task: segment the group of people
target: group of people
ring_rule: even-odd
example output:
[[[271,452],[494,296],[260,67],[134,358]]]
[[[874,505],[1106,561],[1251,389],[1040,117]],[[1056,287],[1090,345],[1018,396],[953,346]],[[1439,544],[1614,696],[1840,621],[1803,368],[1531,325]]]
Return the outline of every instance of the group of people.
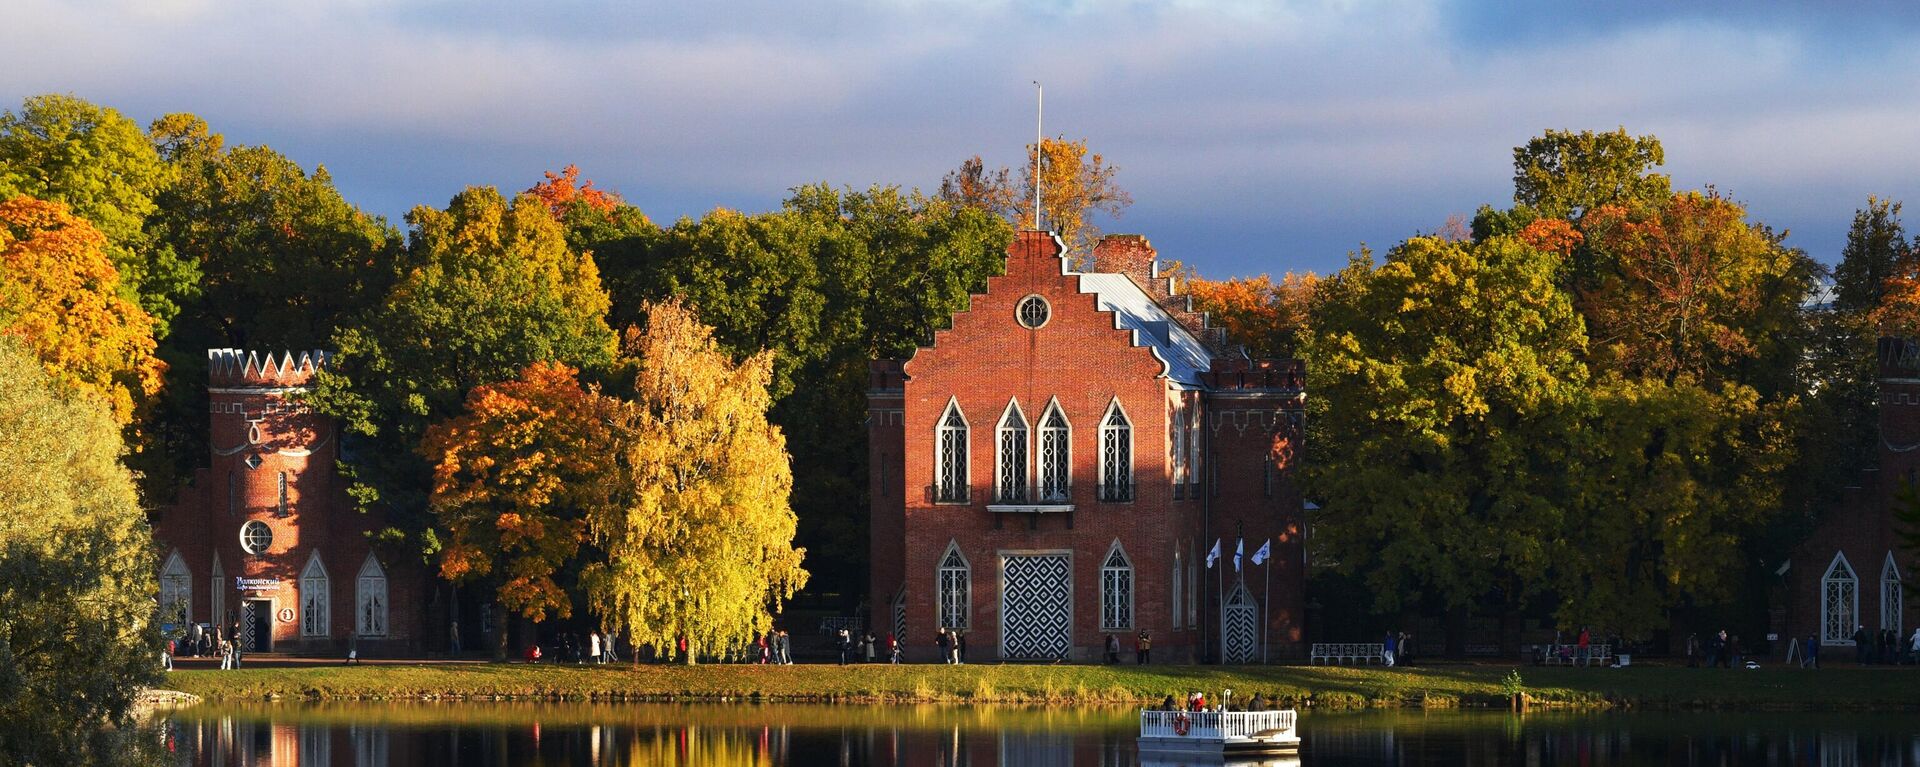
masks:
[[[1396,632],[1388,629],[1383,639],[1382,661],[1385,666],[1406,665],[1412,664],[1413,654],[1412,635],[1404,631]]]
[[[1152,643],[1150,632],[1145,630],[1140,630],[1134,638],[1133,642],[1137,665],[1147,665],[1150,661],[1150,655]],[[1115,634],[1106,634],[1105,639],[1105,663],[1110,664],[1121,664],[1121,645]]]
[[[588,631],[584,636],[574,633],[560,633],[553,643],[556,651],[553,657],[555,663],[573,662],[578,665],[597,665],[621,661],[617,649],[617,636],[611,632],[599,631]],[[529,663],[539,662],[547,656],[539,643],[528,646],[523,659]]]
[[[836,631],[836,645],[838,652],[840,665],[847,665],[853,662],[875,663],[883,654],[888,663],[897,664],[901,662],[901,649],[897,637],[890,632],[883,641],[877,639],[871,631],[865,631],[856,637],[850,629],[843,627]],[[786,636],[784,631],[779,633],[784,643]],[[789,654],[786,664],[792,662]]]
[[[1738,635],[1731,635],[1723,629],[1708,636],[1704,642],[1695,634],[1689,635],[1687,648],[1688,668],[1700,667],[1703,659],[1705,667],[1737,668],[1744,665],[1746,656],[1744,645]]]
[[[243,650],[233,638],[239,634],[239,625],[236,620],[225,634],[218,626],[191,622],[180,636],[169,638],[162,652],[161,663],[163,670],[170,671],[174,669],[174,658],[179,657],[219,657],[221,661],[220,668],[224,670],[239,668],[242,658]]]
[[[1910,637],[1902,637],[1894,629],[1888,628],[1876,632],[1868,630],[1860,623],[1851,637],[1855,644],[1855,662],[1861,665],[1873,664],[1896,665],[1920,664],[1920,626],[1916,628]],[[1813,643],[1815,637],[1809,636],[1806,642]]]
[[[756,639],[757,659],[758,664],[792,665],[791,639],[786,631],[769,629],[765,634]]]
[[[1276,710],[1277,700],[1257,692],[1247,703],[1238,705],[1232,703],[1231,698],[1223,698],[1219,703],[1210,705],[1204,693],[1196,691],[1189,693],[1183,702],[1177,702],[1172,694],[1167,695],[1155,710],[1162,711],[1185,711],[1189,712],[1222,711],[1265,711]]]

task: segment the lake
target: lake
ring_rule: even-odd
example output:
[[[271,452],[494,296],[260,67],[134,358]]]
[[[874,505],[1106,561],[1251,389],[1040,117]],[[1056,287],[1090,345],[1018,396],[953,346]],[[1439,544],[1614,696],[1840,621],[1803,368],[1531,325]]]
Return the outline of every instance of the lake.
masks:
[[[166,748],[179,765],[428,765],[757,765],[840,765],[844,767],[1034,765],[1130,766],[1142,763],[1135,745],[1136,719],[1132,710],[926,705],[464,703],[364,703],[209,705],[174,712],[165,728]],[[1246,765],[1898,765],[1920,767],[1920,714],[1615,712],[1509,714],[1504,712],[1391,710],[1358,712],[1303,712],[1299,727],[1304,746],[1297,758],[1232,763]],[[1202,762],[1148,760],[1145,765],[1207,764]]]

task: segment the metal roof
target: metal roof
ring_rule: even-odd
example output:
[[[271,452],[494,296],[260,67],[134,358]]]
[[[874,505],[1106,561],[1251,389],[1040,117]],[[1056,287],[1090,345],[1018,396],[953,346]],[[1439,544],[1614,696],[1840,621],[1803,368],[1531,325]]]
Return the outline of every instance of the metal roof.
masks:
[[[1133,344],[1151,349],[1160,361],[1169,379],[1184,387],[1201,388],[1200,374],[1211,369],[1212,356],[1206,347],[1127,276],[1122,274],[1083,272],[1079,274],[1081,292],[1095,294],[1099,309],[1114,312],[1116,328],[1133,331]]]

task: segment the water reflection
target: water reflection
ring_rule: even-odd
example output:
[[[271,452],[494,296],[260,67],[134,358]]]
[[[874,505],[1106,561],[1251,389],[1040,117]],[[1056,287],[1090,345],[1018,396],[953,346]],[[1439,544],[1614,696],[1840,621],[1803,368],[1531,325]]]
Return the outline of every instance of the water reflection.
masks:
[[[843,767],[1087,766],[1223,764],[1220,760],[1141,758],[1134,742],[1136,723],[1131,711],[999,707],[607,704],[396,703],[203,707],[177,712],[168,723],[165,743],[174,765],[381,766],[394,765],[633,765],[839,765]],[[1920,767],[1920,718],[1911,713],[1860,715],[1754,714],[1554,714],[1517,717],[1501,713],[1395,711],[1356,713],[1308,713],[1300,719],[1304,745],[1300,756],[1226,764],[1267,767],[1306,765],[1892,765]]]

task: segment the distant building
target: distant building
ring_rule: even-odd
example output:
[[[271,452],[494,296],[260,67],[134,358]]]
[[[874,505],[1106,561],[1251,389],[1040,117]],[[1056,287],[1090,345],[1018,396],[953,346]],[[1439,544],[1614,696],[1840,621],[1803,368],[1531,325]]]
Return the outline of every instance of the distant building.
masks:
[[[1902,587],[1919,562],[1912,552],[1901,550],[1894,513],[1902,485],[1920,481],[1920,345],[1896,339],[1883,339],[1879,345],[1879,417],[1880,447],[1877,466],[1862,471],[1856,487],[1850,487],[1822,519],[1814,533],[1798,547],[1782,571],[1785,594],[1782,639],[1815,637],[1822,647],[1844,651],[1829,660],[1852,660],[1855,632],[1862,628],[1875,635],[1890,629],[1905,642],[1920,622]],[[1775,645],[1784,653],[1786,643]]]
[[[381,560],[370,548],[366,534],[382,521],[354,510],[336,474],[340,435],[337,423],[287,396],[305,390],[315,371],[327,363],[324,351],[265,356],[236,349],[209,350],[210,462],[155,520],[154,535],[159,546],[161,623],[210,622],[226,630],[237,622],[242,648],[254,652],[279,651],[328,652],[344,648],[348,636],[358,634],[363,651],[409,646],[416,632],[424,577],[420,570]]]
[[[911,659],[931,659],[939,628],[965,632],[970,660],[1098,660],[1107,635],[1115,635],[1129,663],[1138,631],[1151,631],[1155,661],[1259,661],[1265,637],[1274,659],[1303,657],[1302,501],[1293,476],[1303,434],[1304,368],[1297,360],[1249,360],[1229,344],[1158,269],[1153,248],[1141,236],[1108,236],[1093,249],[1091,272],[1074,271],[1053,234],[1026,230],[1009,246],[1006,270],[907,361],[875,361],[869,391],[872,610],[876,635],[899,634]],[[1249,559],[1264,541],[1273,541],[1269,565],[1232,564],[1238,539]],[[1223,557],[1211,571],[1203,561],[1216,538],[1222,541]]]

